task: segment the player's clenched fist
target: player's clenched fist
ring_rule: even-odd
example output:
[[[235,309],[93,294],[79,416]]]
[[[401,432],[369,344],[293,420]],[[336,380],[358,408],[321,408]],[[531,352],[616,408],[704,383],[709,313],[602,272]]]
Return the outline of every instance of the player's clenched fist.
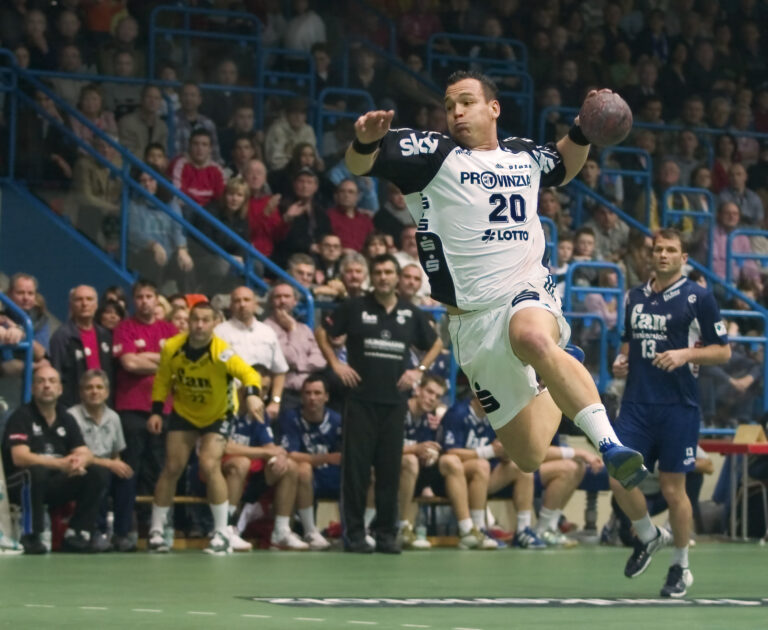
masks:
[[[383,138],[389,129],[395,113],[394,110],[378,110],[365,113],[359,117],[355,123],[355,133],[358,141],[364,144],[375,142]]]

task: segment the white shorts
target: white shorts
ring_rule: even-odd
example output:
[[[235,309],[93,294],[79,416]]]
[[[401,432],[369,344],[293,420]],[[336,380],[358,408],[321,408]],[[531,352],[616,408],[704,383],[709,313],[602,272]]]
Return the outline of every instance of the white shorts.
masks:
[[[570,327],[563,316],[560,301],[551,282],[547,280],[540,283],[522,283],[514,287],[506,304],[465,314],[449,316],[449,330],[456,359],[484,408],[494,429],[502,427],[515,417],[539,392],[535,371],[531,366],[523,363],[512,350],[509,337],[509,323],[513,315],[524,308],[538,308],[546,310],[553,314],[557,320],[560,331],[559,346],[566,347],[570,337]]]

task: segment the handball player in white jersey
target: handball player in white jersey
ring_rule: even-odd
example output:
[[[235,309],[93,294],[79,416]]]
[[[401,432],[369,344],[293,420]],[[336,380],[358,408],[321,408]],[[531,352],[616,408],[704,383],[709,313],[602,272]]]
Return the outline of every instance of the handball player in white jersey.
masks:
[[[647,475],[641,454],[620,444],[612,428],[591,376],[581,363],[564,350],[571,333],[544,261],[545,239],[536,209],[539,187],[566,184],[582,169],[590,146],[577,122],[556,145],[539,146],[524,138],[498,139],[497,126],[500,109],[495,83],[480,73],[458,71],[449,77],[444,99],[450,135],[406,129],[390,129],[394,111],[370,111],[355,121],[355,140],[346,153],[346,164],[354,175],[370,175],[390,180],[402,190],[418,228],[417,237],[420,261],[430,279],[432,297],[447,305],[454,354],[473,387],[507,453],[526,472],[540,467],[563,413],[578,425],[601,452],[609,473],[625,487],[632,488]],[[539,375],[547,388],[540,392],[535,375]]]

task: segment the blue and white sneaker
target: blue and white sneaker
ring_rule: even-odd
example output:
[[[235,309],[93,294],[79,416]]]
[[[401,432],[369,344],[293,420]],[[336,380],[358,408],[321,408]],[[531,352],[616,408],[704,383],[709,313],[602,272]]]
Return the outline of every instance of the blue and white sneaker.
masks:
[[[566,352],[575,358],[581,363],[583,364],[585,360],[585,354],[584,350],[580,347],[572,344],[568,344],[564,349]]]
[[[526,527],[524,530],[516,532],[513,542],[513,546],[525,549],[538,550],[547,548],[547,544],[542,540],[538,536],[530,527]]]
[[[625,446],[608,441],[604,441],[598,446],[609,475],[619,481],[625,489],[631,490],[647,477],[648,471],[644,465],[642,455],[637,451]]]

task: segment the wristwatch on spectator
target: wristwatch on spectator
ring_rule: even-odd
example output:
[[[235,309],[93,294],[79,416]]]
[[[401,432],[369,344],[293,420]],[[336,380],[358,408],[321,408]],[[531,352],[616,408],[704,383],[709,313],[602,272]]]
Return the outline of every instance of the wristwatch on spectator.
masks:
[[[417,369],[423,373],[427,371],[427,366],[423,364],[419,364]]]
[[[281,396],[275,395],[271,397],[271,402],[278,404],[281,402]]]

